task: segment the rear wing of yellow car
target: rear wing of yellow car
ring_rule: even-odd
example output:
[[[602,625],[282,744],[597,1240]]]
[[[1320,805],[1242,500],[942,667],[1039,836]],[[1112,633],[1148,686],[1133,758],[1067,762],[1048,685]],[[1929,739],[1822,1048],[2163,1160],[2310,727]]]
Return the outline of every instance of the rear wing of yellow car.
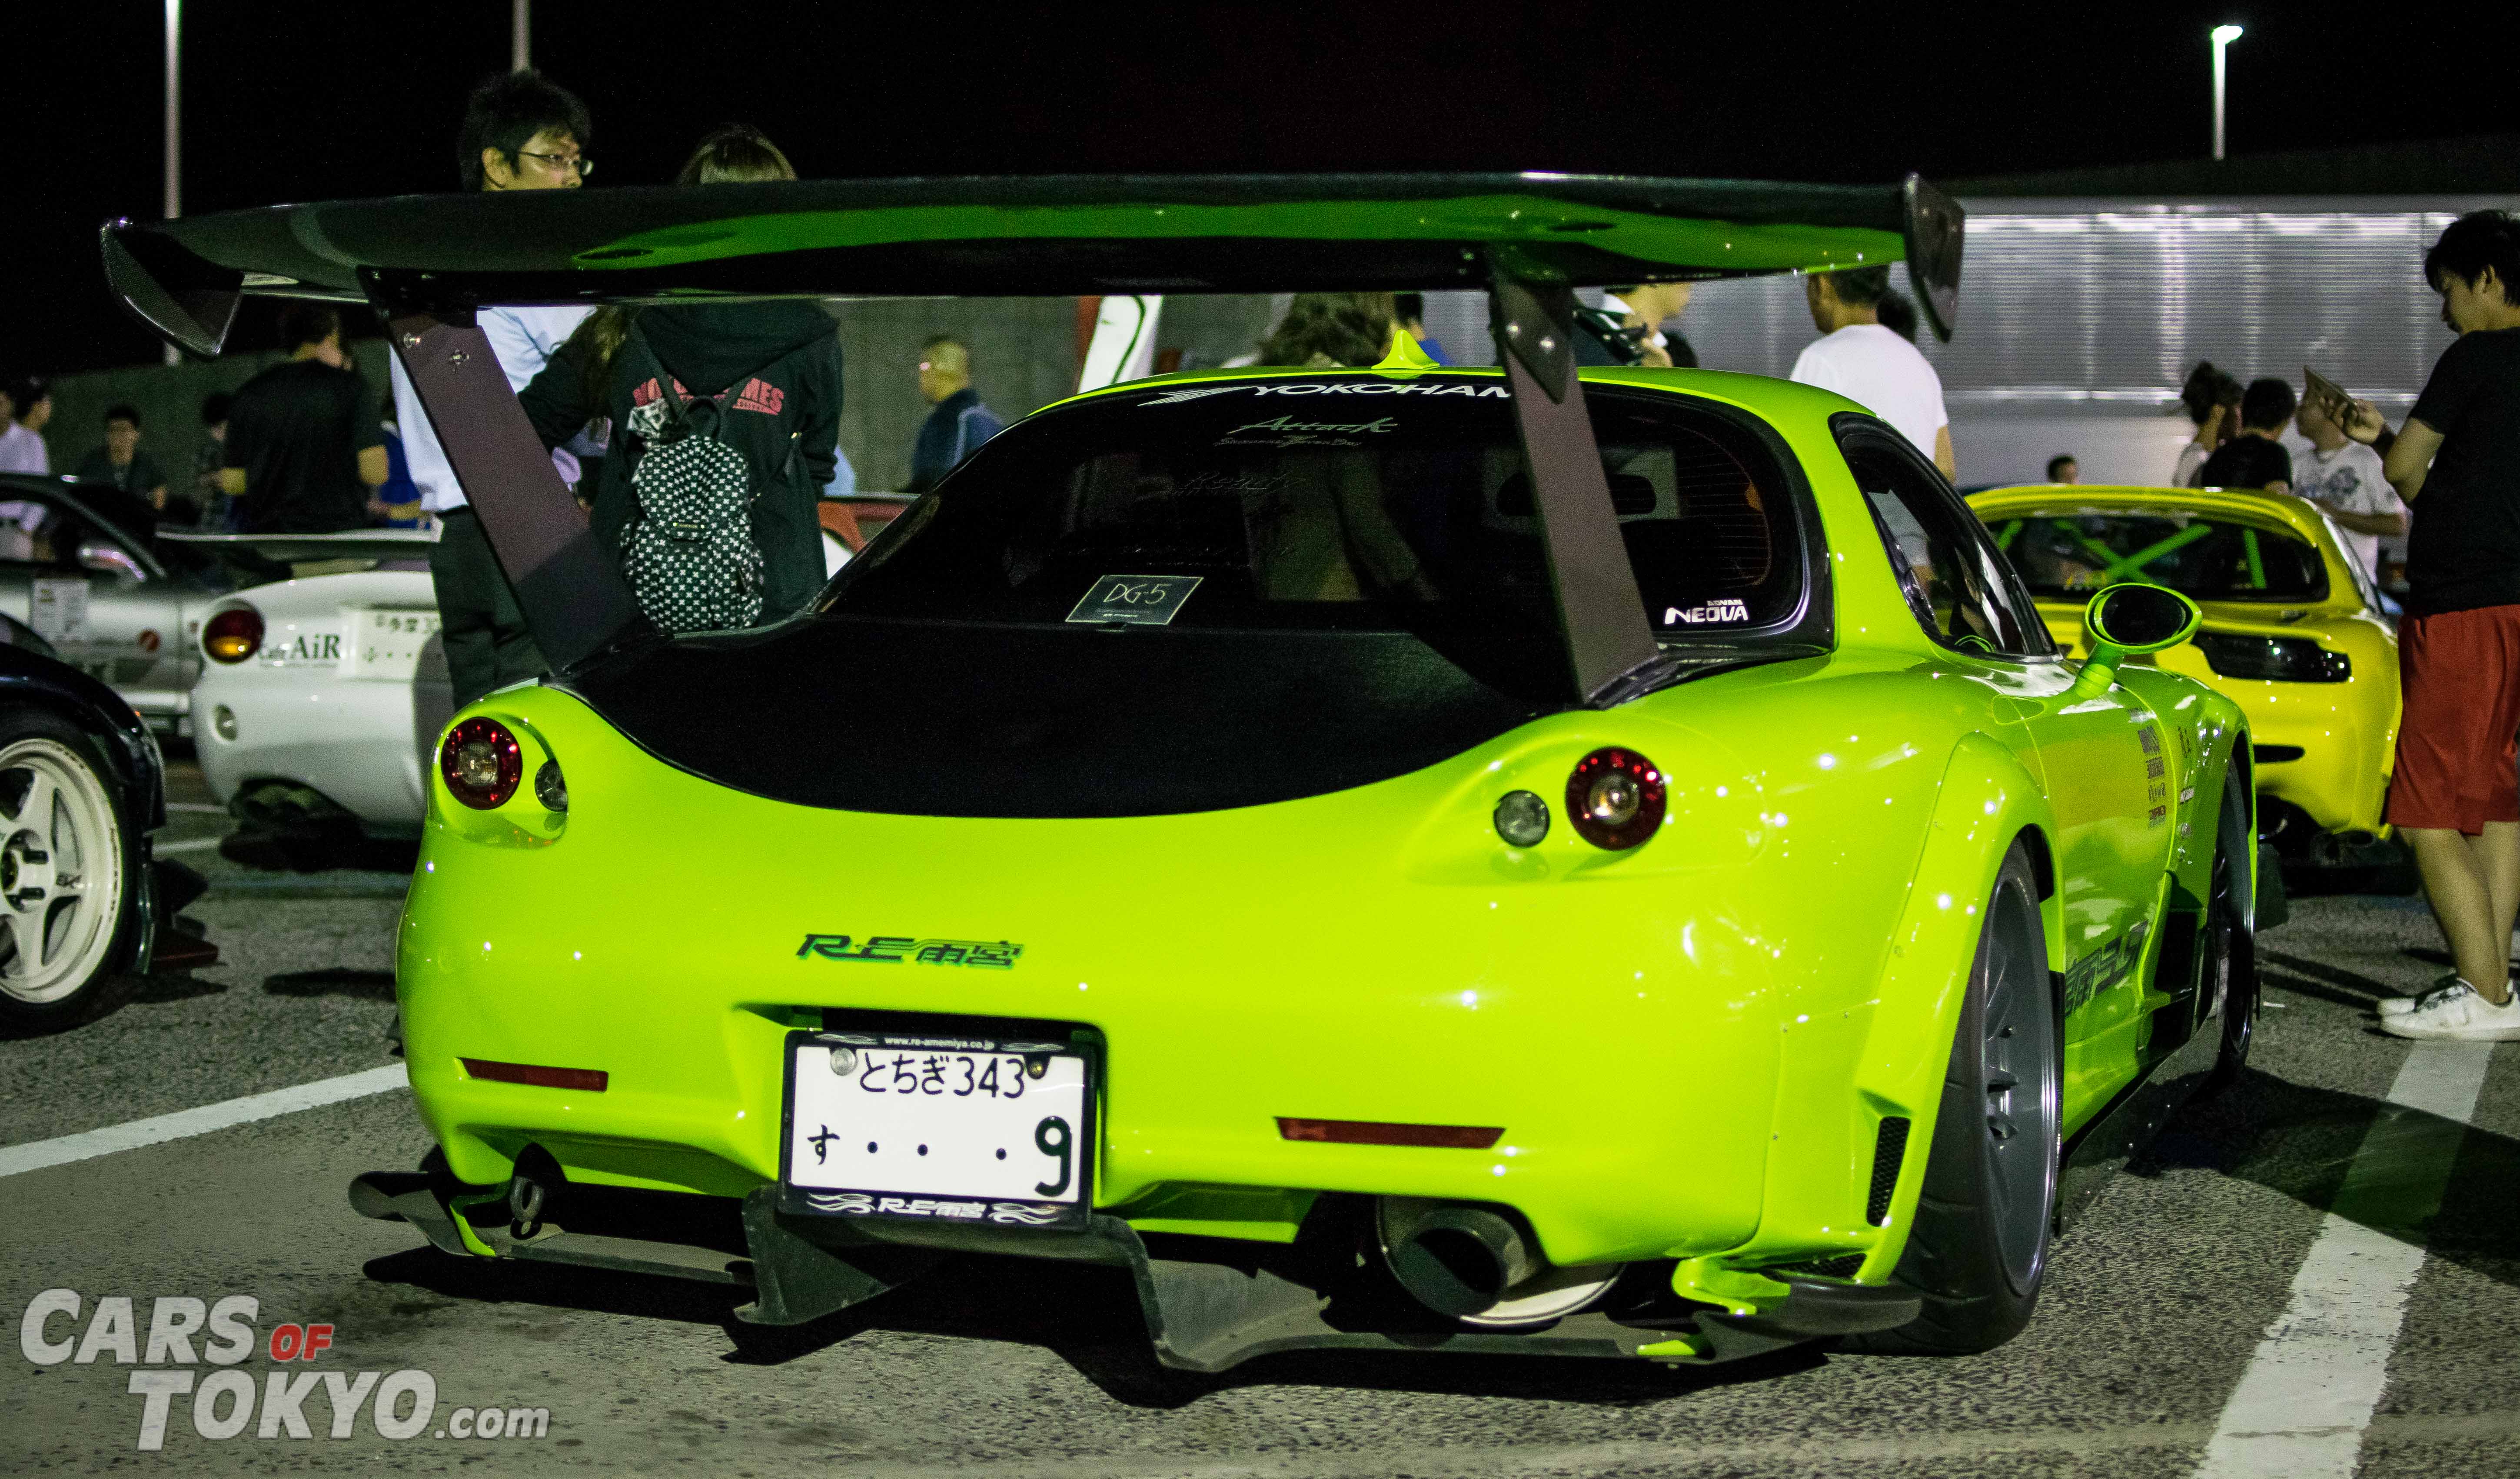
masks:
[[[1415,175],[1093,176],[813,181],[409,197],[292,206],[104,228],[105,271],[119,300],[169,342],[199,356],[218,353],[246,295],[361,300],[377,308],[547,657],[562,668],[622,642],[657,639],[550,464],[472,318],[480,305],[791,298],[1485,289],[1541,518],[1575,704],[1617,703],[1661,662],[1622,541],[1575,375],[1575,288],[1908,263],[1929,325],[1948,340],[1956,311],[1965,218],[1955,201],[1914,175],[1889,187],[1520,173]]]

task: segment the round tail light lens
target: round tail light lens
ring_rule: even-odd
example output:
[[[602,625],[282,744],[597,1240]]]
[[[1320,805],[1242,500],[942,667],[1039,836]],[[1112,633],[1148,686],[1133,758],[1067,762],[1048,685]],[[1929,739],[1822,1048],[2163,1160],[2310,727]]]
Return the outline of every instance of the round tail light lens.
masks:
[[[259,648],[264,634],[264,623],[257,611],[249,606],[237,606],[218,611],[209,618],[202,628],[202,643],[205,654],[215,661],[225,664],[241,663],[252,657]]]
[[[1666,777],[1649,761],[1632,751],[1613,747],[1594,751],[1579,763],[1568,779],[1565,804],[1572,825],[1586,840],[1602,849],[1616,851],[1637,847],[1650,839],[1665,817],[1667,795]]]
[[[1546,801],[1536,793],[1526,790],[1514,790],[1502,797],[1493,811],[1493,822],[1500,836],[1508,843],[1519,848],[1529,848],[1544,840],[1550,827],[1550,813]]]
[[[522,780],[521,750],[514,734],[503,725],[486,717],[473,717],[457,724],[442,744],[440,758],[441,774],[449,791],[460,803],[476,809],[490,809],[502,806],[516,794]]]

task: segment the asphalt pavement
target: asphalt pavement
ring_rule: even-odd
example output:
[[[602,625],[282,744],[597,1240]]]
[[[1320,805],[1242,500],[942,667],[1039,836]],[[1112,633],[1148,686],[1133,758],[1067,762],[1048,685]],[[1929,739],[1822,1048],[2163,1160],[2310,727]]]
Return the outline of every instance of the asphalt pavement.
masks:
[[[472,1265],[428,1251],[413,1229],[351,1215],[342,1190],[355,1172],[413,1165],[428,1143],[400,1088],[13,1175],[12,1149],[391,1065],[391,947],[401,878],[385,868],[264,872],[197,849],[214,887],[196,907],[225,957],[193,977],[154,981],[121,1012],[69,1035],[0,1044],[0,1317],[14,1323],[46,1289],[76,1290],[82,1312],[38,1326],[86,1355],[44,1364],[0,1347],[0,1470],[21,1474],[164,1467],[189,1473],[360,1466],[399,1471],[1073,1476],[1971,1475],[2520,1474],[2520,1045],[2421,1058],[2368,1026],[2371,999],[2421,988],[2441,968],[2438,937],[2417,900],[2354,894],[2295,901],[2292,922],[2261,938],[2269,998],[2254,1068],[2231,1091],[2189,1109],[2056,1247],[2040,1313],[2025,1335],[1987,1356],[1937,1361],[1811,1350],[1713,1370],[1439,1356],[1281,1356],[1197,1383],[1156,1380],[1126,1281],[1105,1270],[972,1258],[853,1312],[788,1333],[739,1326],[735,1292],[571,1269]],[[147,1358],[153,1317],[238,1296],[254,1299],[252,1356],[234,1366]],[[348,1395],[365,1374],[433,1390],[432,1417],[411,1438],[382,1437],[365,1411],[348,1437],[331,1438],[327,1376]],[[547,1410],[541,1436],[455,1437],[455,1412]],[[285,1326],[330,1326],[331,1346],[304,1363],[276,1363],[267,1344]],[[251,1401],[134,1394],[134,1380],[250,1387]],[[226,818],[195,809],[166,834],[178,844],[217,838]],[[131,1362],[100,1310],[132,1298]],[[2361,1410],[2327,1414],[2319,1391],[2368,1388]],[[2412,1272],[2402,1294],[2369,1271],[2395,1259]],[[162,1449],[140,1448],[153,1403],[164,1412]]]

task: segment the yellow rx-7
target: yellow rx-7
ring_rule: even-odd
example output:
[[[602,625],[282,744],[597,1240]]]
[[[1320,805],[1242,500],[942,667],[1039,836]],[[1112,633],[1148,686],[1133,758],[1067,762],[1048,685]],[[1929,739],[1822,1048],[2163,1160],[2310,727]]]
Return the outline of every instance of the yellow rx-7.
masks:
[[[1969,498],[2029,587],[2055,641],[2068,652],[2088,647],[2082,606],[2101,584],[2127,579],[2161,583],[2199,603],[2203,618],[2193,639],[2151,658],[2159,667],[2196,678],[2232,699],[2248,715],[2261,835],[2289,862],[2335,866],[2396,859],[2382,816],[2400,716],[2401,697],[2394,626],[2337,527],[2315,505],[2297,497],[2243,490],[2045,485],[1986,490]]]

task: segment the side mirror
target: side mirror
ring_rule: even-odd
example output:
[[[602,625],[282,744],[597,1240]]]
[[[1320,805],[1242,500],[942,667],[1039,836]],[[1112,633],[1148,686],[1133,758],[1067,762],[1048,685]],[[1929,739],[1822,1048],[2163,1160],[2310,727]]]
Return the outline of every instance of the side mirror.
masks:
[[[2201,611],[2191,600],[2163,586],[2140,582],[2124,582],[2103,588],[2087,605],[2084,622],[2092,639],[2092,650],[2074,685],[2076,695],[2091,696],[2106,690],[2121,663],[2128,657],[2156,652],[2189,640],[2201,620]]]
[[[88,572],[112,575],[121,584],[141,583],[145,578],[145,573],[136,560],[127,552],[114,545],[101,541],[84,541],[77,548],[78,565]]]

